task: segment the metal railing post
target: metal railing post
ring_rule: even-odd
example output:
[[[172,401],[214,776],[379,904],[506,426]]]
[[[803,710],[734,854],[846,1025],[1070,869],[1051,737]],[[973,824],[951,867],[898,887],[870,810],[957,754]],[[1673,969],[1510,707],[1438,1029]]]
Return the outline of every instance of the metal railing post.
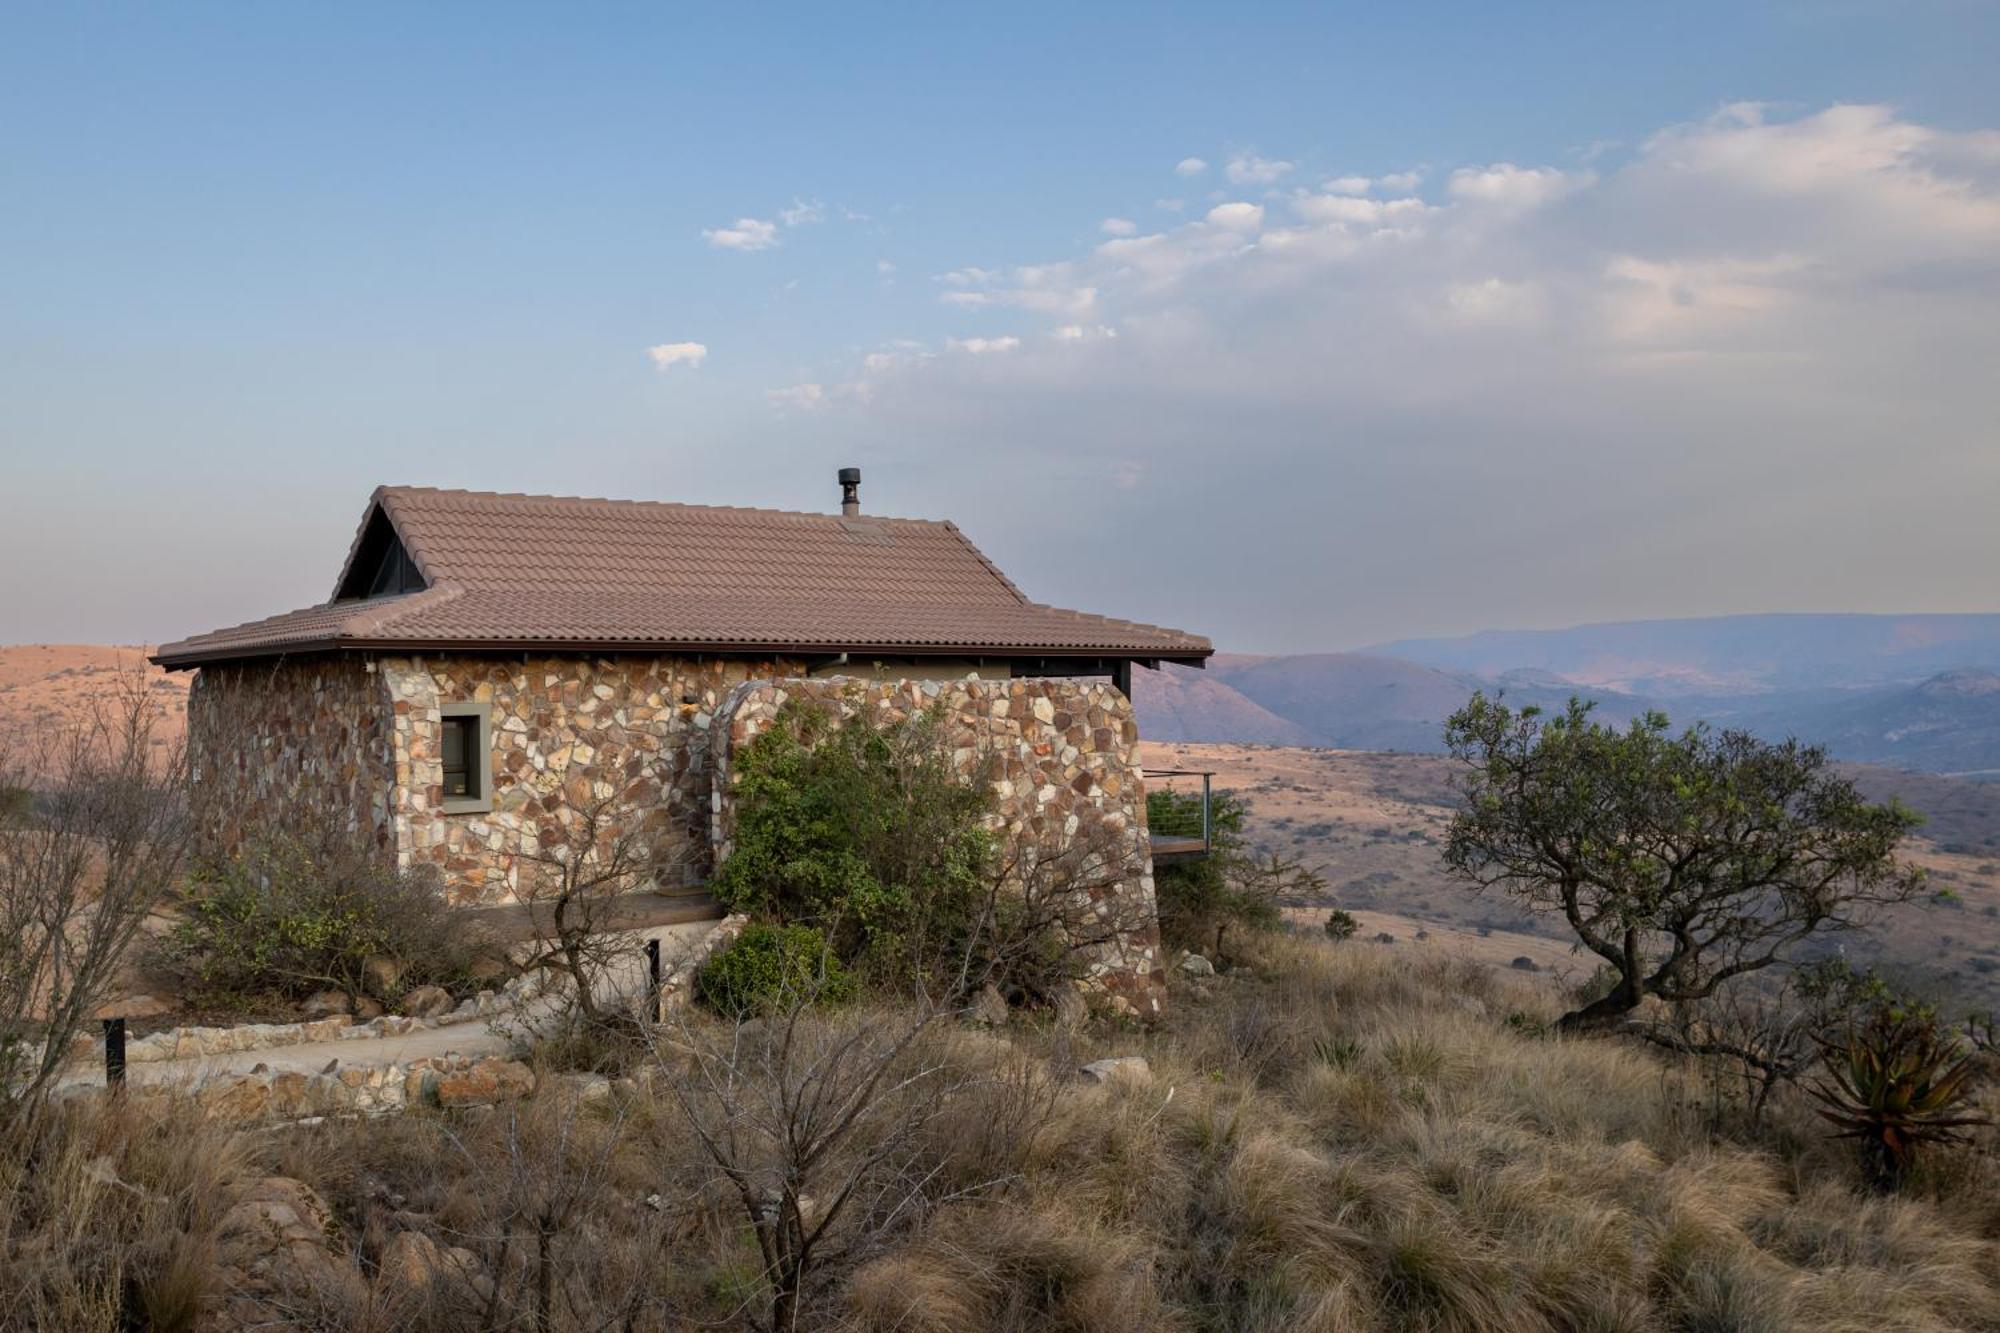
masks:
[[[1202,776],[1203,793],[1202,804],[1202,839],[1204,852],[1211,850],[1212,832],[1211,807],[1211,775],[1205,772]]]

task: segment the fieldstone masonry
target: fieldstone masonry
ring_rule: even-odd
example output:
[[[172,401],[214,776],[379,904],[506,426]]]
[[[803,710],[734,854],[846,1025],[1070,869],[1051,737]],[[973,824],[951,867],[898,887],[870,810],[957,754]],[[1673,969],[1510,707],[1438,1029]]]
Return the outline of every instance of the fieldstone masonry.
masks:
[[[481,906],[518,900],[545,866],[545,853],[571,835],[582,812],[603,803],[608,824],[647,831],[661,888],[700,884],[711,870],[709,729],[727,691],[749,678],[796,673],[803,666],[786,659],[753,660],[634,655],[625,657],[343,657],[203,668],[194,683],[189,704],[196,812],[210,851],[228,852],[253,830],[338,831],[363,836],[401,867],[436,866],[455,902]],[[491,810],[448,814],[443,811],[439,705],[477,702],[491,708]]]
[[[789,662],[633,656],[601,659],[549,657],[520,660],[463,658],[383,659],[378,663],[393,713],[390,740],[395,781],[390,813],[393,846],[401,865],[436,865],[460,901],[494,904],[519,898],[545,864],[537,859],[572,835],[583,812],[607,801],[606,817],[619,828],[644,830],[662,888],[704,883],[711,868],[707,831],[710,783],[709,732],[715,713],[730,688],[752,677],[799,669]],[[491,707],[493,810],[479,814],[443,814],[439,705],[458,702],[486,703]]]
[[[733,818],[728,755],[763,730],[792,699],[889,722],[937,706],[950,718],[955,760],[966,779],[992,781],[997,800],[993,824],[1015,859],[1053,856],[1083,839],[1103,843],[1118,869],[1113,887],[1092,890],[1101,919],[1144,921],[1093,963],[1099,989],[1120,1007],[1146,1015],[1157,1011],[1163,987],[1137,730],[1128,700],[1108,684],[1083,679],[895,680],[805,676],[803,663],[787,659],[725,659],[633,654],[615,657],[558,656],[328,657],[203,668],[189,697],[195,809],[212,851],[227,851],[255,829],[339,830],[365,838],[401,868],[436,867],[455,902],[501,904],[531,893],[552,849],[573,837],[585,812],[600,806],[608,826],[645,832],[660,888],[701,884],[727,850]],[[439,707],[454,703],[487,704],[491,720],[491,809],[472,814],[443,811]]]
[[[834,677],[751,681],[733,689],[717,715],[712,805],[717,862],[729,853],[735,819],[733,754],[771,726],[789,704],[820,708],[842,718],[859,715],[878,725],[893,725],[933,707],[945,717],[954,766],[964,780],[991,782],[996,801],[989,823],[1015,863],[1061,855],[1067,848],[1088,845],[1110,861],[1114,874],[1094,877],[1091,909],[1102,921],[1133,924],[1091,961],[1091,983],[1116,1009],[1146,1017],[1160,1012],[1164,986],[1142,772],[1137,757],[1138,730],[1128,699],[1112,686],[1091,680],[1050,678],[879,681]]]

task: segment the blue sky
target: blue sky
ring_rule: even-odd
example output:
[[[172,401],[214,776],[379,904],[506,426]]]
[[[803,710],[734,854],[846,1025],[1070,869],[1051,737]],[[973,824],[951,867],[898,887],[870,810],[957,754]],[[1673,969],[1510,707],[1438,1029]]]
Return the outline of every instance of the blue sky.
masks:
[[[0,642],[168,638],[321,599],[370,487],[382,481],[826,508],[837,464],[862,464],[868,508],[956,519],[1038,598],[1194,627],[1237,649],[1301,649],[1501,625],[1768,609],[1990,610],[2000,241],[2000,6],[1925,2],[1753,5],[1015,6],[981,15],[921,7],[822,6],[735,15],[652,6],[8,7],[0,35]]]

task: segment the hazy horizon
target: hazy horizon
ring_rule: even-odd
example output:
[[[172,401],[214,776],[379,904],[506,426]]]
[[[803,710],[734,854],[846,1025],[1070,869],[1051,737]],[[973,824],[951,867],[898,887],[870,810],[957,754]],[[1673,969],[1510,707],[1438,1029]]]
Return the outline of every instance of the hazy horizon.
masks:
[[[20,132],[0,149],[0,642],[158,642],[324,600],[372,488],[386,482],[831,510],[836,466],[861,465],[866,510],[954,520],[1036,600],[1193,629],[1233,652],[1341,651],[1410,638],[1781,611],[1980,614],[1993,607],[2000,376],[2000,10],[1952,1],[1857,3],[1499,9],[1444,2],[1389,10],[1015,7],[1002,17],[774,9],[754,29],[718,14],[616,9],[249,10],[219,6],[18,10],[3,21],[0,103]]]

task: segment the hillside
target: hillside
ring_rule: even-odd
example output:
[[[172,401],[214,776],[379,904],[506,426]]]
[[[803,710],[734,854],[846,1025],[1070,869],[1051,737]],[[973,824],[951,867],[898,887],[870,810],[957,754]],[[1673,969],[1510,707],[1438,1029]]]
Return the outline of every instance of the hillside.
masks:
[[[168,675],[145,662],[146,648],[137,646],[36,644],[0,646],[0,747],[21,744],[49,728],[86,720],[101,704],[114,703],[127,692],[144,693],[162,704],[162,719],[170,735],[177,735],[184,719],[184,702],[191,675]]]
[[[1512,705],[1560,708],[1572,695],[1594,700],[1601,720],[1621,724],[1649,709],[1663,709],[1677,726],[1701,720],[1775,739],[1792,737],[1827,746],[1837,759],[1979,778],[2000,778],[2000,673],[1966,667],[1912,682],[1834,689],[1640,695],[1564,677],[1540,667],[1515,667],[1490,676],[1371,654],[1345,653],[1219,660],[1206,672],[1175,666],[1135,673],[1134,697],[1145,735],[1167,741],[1316,745],[1336,748],[1441,753],[1443,721],[1478,690],[1497,695]]]
[[[1468,931],[1482,938],[1508,934],[1534,936],[1569,947],[1559,923],[1529,914],[1504,897],[1474,894],[1445,877],[1438,858],[1454,804],[1454,763],[1438,756],[1190,743],[1151,743],[1145,748],[1148,767],[1215,770],[1215,786],[1238,793],[1248,802],[1247,834],[1254,848],[1294,856],[1326,877],[1328,901],[1369,913],[1369,930],[1385,929],[1401,938],[1417,938],[1417,931]],[[1871,799],[1899,798],[1927,817],[1925,830],[1906,845],[1908,859],[1926,867],[1945,900],[1907,906],[1841,942],[1854,957],[1896,971],[1912,984],[1972,1008],[2000,1010],[2000,791],[1988,785],[1851,764],[1843,768]],[[1595,961],[1576,956],[1570,967],[1587,976]],[[1192,790],[1192,779],[1162,780]]]

